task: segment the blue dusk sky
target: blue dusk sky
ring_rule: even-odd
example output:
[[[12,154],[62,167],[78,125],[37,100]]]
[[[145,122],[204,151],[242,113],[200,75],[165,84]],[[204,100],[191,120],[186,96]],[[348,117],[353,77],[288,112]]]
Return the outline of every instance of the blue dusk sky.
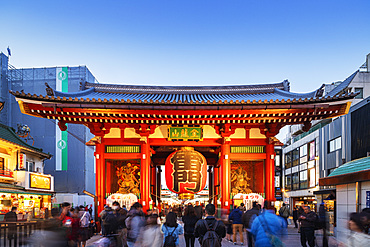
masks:
[[[297,1],[261,0],[174,0],[68,1],[14,1],[0,1],[0,50],[7,55],[7,46],[11,49],[10,63],[18,68],[87,65],[99,82],[150,85],[230,85],[253,84],[280,82],[287,79],[291,82],[291,92],[308,92],[319,88],[321,84],[343,80],[359,68],[365,61],[365,57],[370,51],[370,39],[369,20],[370,0],[301,0]]]

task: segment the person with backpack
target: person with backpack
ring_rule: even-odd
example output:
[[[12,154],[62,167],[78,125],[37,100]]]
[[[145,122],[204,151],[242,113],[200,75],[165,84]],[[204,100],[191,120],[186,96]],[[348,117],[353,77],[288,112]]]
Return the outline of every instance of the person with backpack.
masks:
[[[115,234],[117,230],[117,219],[113,213],[112,209],[109,206],[105,208],[105,212],[103,216],[102,217],[102,227],[104,228],[104,232],[103,236],[112,235],[110,234]]]
[[[178,224],[177,221],[177,215],[173,212],[169,212],[166,217],[165,223],[161,225],[161,231],[164,235],[163,244],[164,247],[175,247],[179,245],[179,240],[178,236],[184,234],[184,230],[182,226],[183,225]]]
[[[125,226],[125,221],[127,217],[127,212],[125,209],[121,208],[119,203],[116,201],[115,200],[112,204],[112,208],[114,216],[116,217],[117,223],[117,234],[118,234],[117,238],[117,242],[118,246],[123,246],[125,243],[126,245],[126,239],[125,237],[127,233],[126,224]]]
[[[237,207],[231,212],[229,216],[229,220],[232,221],[233,237],[233,241],[235,246],[237,243],[237,232],[239,232],[239,234],[241,245],[243,245],[244,241],[243,236],[243,232],[242,217],[243,213],[241,209],[243,207]]]
[[[311,210],[309,206],[304,206],[304,211],[297,221],[299,221],[301,226],[300,229],[300,233],[301,243],[303,247],[307,247],[306,243],[307,241],[310,247],[314,247],[315,245],[315,234],[314,236],[315,230],[315,223],[318,222],[318,217],[316,213],[312,211]]]
[[[194,247],[195,239],[194,232],[195,226],[198,220],[198,219],[195,213],[194,207],[191,205],[189,205],[185,210],[184,217],[183,215],[182,220],[184,224],[185,233],[185,237],[186,247]]]
[[[288,225],[288,223],[287,218],[288,218],[290,214],[289,209],[286,205],[287,204],[283,203],[282,206],[279,211],[279,215],[285,220],[287,225]]]
[[[282,218],[277,216],[274,211],[274,207],[266,201],[265,201],[264,205],[264,209],[262,213],[257,217],[253,221],[251,229],[251,232],[254,238],[254,247],[265,247],[284,246],[280,238],[278,237],[282,236],[287,226],[285,222]]]
[[[90,237],[90,229],[89,229],[91,217],[89,212],[86,209],[85,211],[85,207],[81,205],[79,208],[79,214],[78,212],[79,222],[80,228],[79,239],[82,244],[82,247],[84,247],[86,246],[86,242]]]
[[[139,202],[135,202],[131,207],[130,210],[127,215],[128,216],[125,221],[125,222],[127,229],[127,243],[128,247],[132,247],[135,246],[135,242],[136,242],[140,234],[140,232],[145,223],[145,219],[144,214],[142,210],[142,206]]]
[[[220,247],[222,240],[226,235],[226,228],[223,222],[217,220],[214,216],[216,212],[215,205],[211,204],[208,204],[205,209],[206,217],[205,219],[198,220],[195,226],[194,235],[198,239],[201,246],[204,247]]]
[[[253,245],[253,237],[251,231],[251,227],[254,219],[260,214],[260,210],[258,206],[257,202],[253,202],[253,208],[245,212],[242,217],[242,222],[245,229],[247,229],[247,235],[248,247],[252,247]]]

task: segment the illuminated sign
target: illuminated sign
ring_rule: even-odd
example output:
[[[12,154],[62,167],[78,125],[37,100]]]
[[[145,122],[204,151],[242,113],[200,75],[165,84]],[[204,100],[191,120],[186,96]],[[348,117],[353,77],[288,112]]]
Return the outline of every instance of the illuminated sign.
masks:
[[[202,127],[190,127],[186,126],[180,127],[175,127],[169,126],[168,129],[168,140],[172,140],[191,141],[202,141],[203,137],[203,132]]]
[[[45,189],[50,190],[51,188],[51,179],[50,177],[36,174],[30,174],[30,187],[32,188]]]
[[[19,161],[18,166],[19,169],[24,169],[26,161],[26,155],[22,153],[19,153],[18,156],[18,163]]]
[[[205,187],[207,178],[207,164],[206,160],[202,154],[196,151],[192,150],[192,148],[186,147],[182,149],[175,152],[168,156],[165,166],[165,170],[166,184],[169,190],[173,192],[178,194],[185,193],[197,193]]]

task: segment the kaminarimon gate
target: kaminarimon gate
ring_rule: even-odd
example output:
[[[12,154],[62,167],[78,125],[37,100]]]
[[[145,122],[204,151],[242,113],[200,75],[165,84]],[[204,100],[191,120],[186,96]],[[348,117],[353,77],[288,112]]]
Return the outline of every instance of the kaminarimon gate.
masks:
[[[237,86],[138,86],[86,83],[81,83],[81,91],[68,93],[55,91],[48,87],[46,96],[20,92],[11,92],[16,98],[23,113],[37,117],[57,120],[61,130],[65,131],[68,123],[86,125],[95,136],[89,143],[96,146],[95,156],[96,162],[96,193],[99,203],[99,211],[103,209],[107,196],[113,193],[132,193],[137,195],[145,210],[151,205],[160,204],[161,194],[161,172],[166,172],[166,179],[168,188],[177,193],[197,193],[204,185],[208,172],[209,198],[213,203],[221,202],[221,208],[228,210],[232,204],[232,196],[238,193],[257,193],[264,196],[267,200],[275,201],[274,192],[274,137],[284,125],[302,124],[305,131],[310,129],[311,121],[336,117],[347,113],[355,94],[334,90],[325,96],[322,88],[310,93],[302,94],[290,92],[288,80],[281,83]]]

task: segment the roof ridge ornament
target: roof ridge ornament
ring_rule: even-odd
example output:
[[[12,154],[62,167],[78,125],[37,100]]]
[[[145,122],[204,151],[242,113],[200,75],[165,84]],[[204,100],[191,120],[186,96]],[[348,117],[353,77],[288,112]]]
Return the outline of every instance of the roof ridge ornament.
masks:
[[[45,86],[47,87],[46,90],[47,95],[50,96],[54,96],[54,92],[52,88],[49,86],[47,82],[45,82]]]

